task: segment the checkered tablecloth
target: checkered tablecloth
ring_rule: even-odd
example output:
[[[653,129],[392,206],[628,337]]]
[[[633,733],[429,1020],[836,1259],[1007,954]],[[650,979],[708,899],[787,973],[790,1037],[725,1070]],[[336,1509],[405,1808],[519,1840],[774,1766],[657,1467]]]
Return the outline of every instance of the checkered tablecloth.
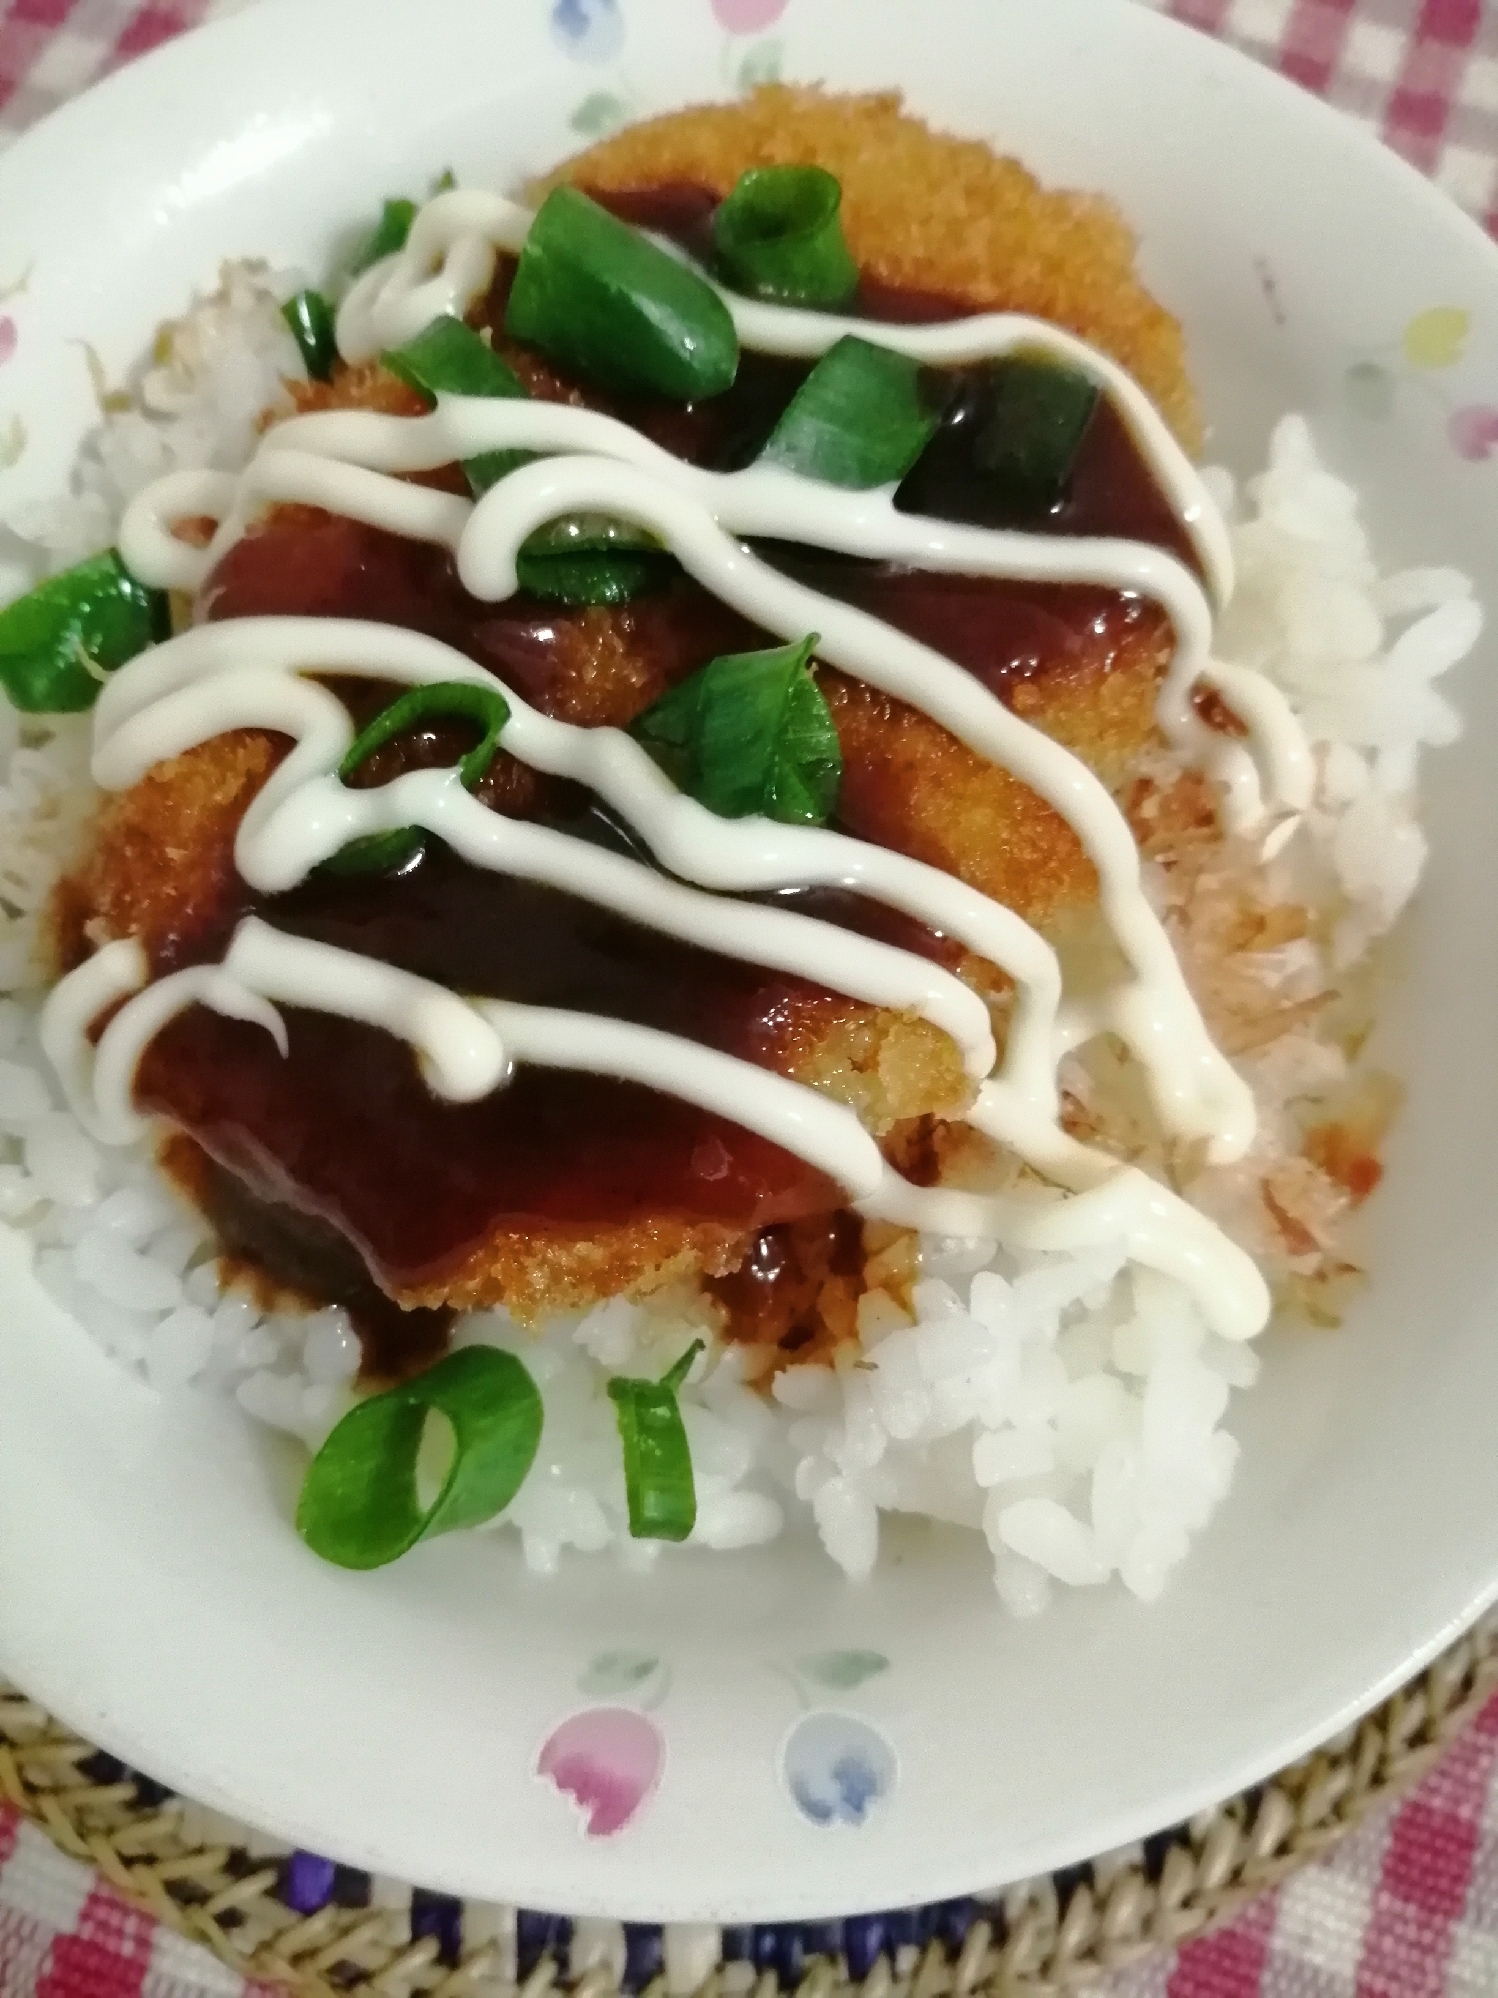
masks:
[[[1098,1987],[1098,1998],[1498,1998],[1498,1701],[1495,1697],[1410,1799],[1367,1822],[1329,1861],[1307,1867],[1218,1934]],[[1373,128],[1498,235],[1498,0],[1147,0],[1275,67]],[[123,1903],[96,1873],[63,1855],[0,1803],[0,1998],[273,1998],[265,1987],[251,1987]],[[0,0],[0,145],[109,68],[136,57],[209,15],[235,10],[241,0]]]

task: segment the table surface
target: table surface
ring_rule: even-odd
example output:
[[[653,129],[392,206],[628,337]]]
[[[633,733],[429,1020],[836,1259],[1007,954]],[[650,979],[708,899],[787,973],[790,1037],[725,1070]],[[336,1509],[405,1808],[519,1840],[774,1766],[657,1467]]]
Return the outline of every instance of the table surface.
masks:
[[[1098,1998],[1491,1998],[1498,1993],[1498,1703],[1496,1696],[1407,1801],[1377,1813],[1326,1861],[1308,1866],[1217,1934],[1095,1987]],[[1498,235],[1498,5],[1482,0],[1146,0],[1241,48],[1368,124]],[[271,1998],[124,1904],[106,1884],[0,1805],[0,1998]],[[0,145],[106,71],[244,0],[0,0]]]

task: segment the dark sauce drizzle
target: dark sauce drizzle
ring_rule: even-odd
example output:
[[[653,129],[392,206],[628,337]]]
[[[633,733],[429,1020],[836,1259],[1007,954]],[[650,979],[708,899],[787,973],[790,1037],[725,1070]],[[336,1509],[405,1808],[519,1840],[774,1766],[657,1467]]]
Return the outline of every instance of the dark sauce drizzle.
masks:
[[[289,1058],[282,1060],[264,1032],[197,1006],[158,1034],[139,1067],[137,1101],[191,1134],[211,1161],[201,1197],[225,1244],[299,1290],[346,1304],[361,1329],[370,1381],[418,1371],[440,1352],[450,1313],[398,1310],[383,1293],[435,1290],[460,1278],[498,1233],[522,1240],[662,1222],[715,1223],[754,1242],[739,1271],[711,1283],[736,1335],[800,1350],[826,1281],[852,1281],[860,1262],[857,1222],[840,1215],[840,1190],[802,1161],[720,1117],[630,1083],[559,1070],[524,1069],[482,1102],[456,1106],[433,1097],[404,1043],[335,1016],[288,1008]],[[605,1015],[674,1033],[775,1068],[803,1025],[833,1019],[848,1003],[801,980],[681,943],[558,890],[467,865],[433,839],[400,877],[313,880],[266,902],[239,888],[196,932],[169,940],[156,969],[217,958],[240,916],[256,908],[281,929],[384,960],[464,992]],[[617,691],[616,709],[574,716],[566,658],[586,614],[521,596],[496,606],[468,597],[446,552],[339,518],[305,514],[246,535],[219,564],[199,614],[219,618],[277,613],[374,619],[434,635],[493,671],[544,712],[619,725],[713,655],[772,641],[682,576],[616,614],[651,677]],[[766,544],[764,557],[821,591],[858,605],[943,652],[1000,695],[1079,645],[1121,606],[1115,590],[933,575],[782,544]],[[980,370],[950,371],[944,421],[901,492],[901,505],[943,519],[1150,541],[1195,564],[1191,547],[1112,404],[1099,402],[1062,503],[1040,521],[1001,515],[971,459],[970,436]],[[745,353],[734,389],[705,405],[609,405],[656,441],[700,464],[727,470],[752,460],[806,373],[808,364]],[[638,841],[593,797],[500,758],[479,795],[495,809],[549,823],[584,841],[649,861]],[[958,954],[934,932],[848,891],[798,889],[760,898],[951,964]],[[714,200],[703,189],[681,186],[601,195],[614,212],[703,252]],[[414,730],[371,761],[356,781],[385,783],[404,769],[451,764],[472,739],[461,723]],[[851,310],[874,321],[916,323],[966,316],[954,299],[863,284]],[[391,698],[388,686],[351,679],[333,683],[359,724]],[[479,317],[499,329],[510,270],[503,267]],[[1150,613],[1130,597],[1125,617]]]

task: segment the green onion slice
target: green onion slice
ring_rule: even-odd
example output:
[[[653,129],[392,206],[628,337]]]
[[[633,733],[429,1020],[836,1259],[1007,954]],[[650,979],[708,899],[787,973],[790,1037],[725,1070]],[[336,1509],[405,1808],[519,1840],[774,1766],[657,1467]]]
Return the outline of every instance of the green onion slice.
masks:
[[[493,761],[510,709],[499,689],[467,682],[436,682],[414,687],[386,707],[360,732],[339,765],[338,776],[345,783],[369,757],[402,732],[435,718],[458,717],[478,722],[485,730],[481,741],[461,759],[457,767],[462,784],[471,791],[483,778]]]
[[[719,296],[702,276],[574,188],[556,187],[539,210],[520,254],[507,306],[506,329],[513,337],[533,343],[553,358],[617,392],[685,401],[717,395],[732,385],[738,366],[738,342],[732,319]]]
[[[631,1537],[685,1541],[696,1523],[696,1498],[691,1455],[677,1397],[704,1342],[697,1339],[659,1382],[617,1377],[608,1382],[622,1444]]]
[[[540,597],[570,605],[617,605],[667,582],[677,565],[651,535],[629,523],[605,515],[579,514],[559,518],[533,531],[517,553],[517,574],[521,587]]]
[[[974,440],[974,459],[979,469],[1005,489],[1017,511],[1045,512],[1064,500],[1073,466],[1101,394],[1097,385],[1079,371],[1042,358],[1017,354],[992,364],[987,411]]]
[[[405,827],[360,837],[348,843],[319,866],[317,873],[329,876],[350,876],[372,874],[397,875],[425,852],[426,836],[419,828]]]
[[[849,334],[837,342],[814,367],[779,420],[757,461],[848,489],[870,489],[898,481],[910,470],[938,427],[947,393],[940,377],[913,360]]]
[[[511,710],[499,691],[470,682],[438,682],[411,689],[376,715],[354,741],[337,769],[340,780],[346,782],[371,755],[405,730],[434,719],[453,716],[473,720],[485,730],[481,740],[457,765],[461,783],[473,791],[490,769]],[[398,827],[352,840],[322,865],[322,873],[337,875],[399,872],[425,849],[425,834],[417,827]]]
[[[458,318],[447,314],[434,320],[404,347],[383,352],[381,363],[434,404],[439,393],[473,396],[525,397],[526,391],[515,373],[474,329]]]
[[[126,568],[116,550],[109,550],[47,580],[0,612],[0,682],[15,707],[26,712],[49,713],[81,711],[94,705],[104,676],[170,633],[170,613],[166,593],[146,587]]]
[[[310,379],[324,381],[329,380],[337,355],[334,311],[326,297],[316,290],[308,289],[297,293],[281,307],[282,316],[295,338]]]
[[[353,275],[357,275],[375,263],[403,248],[417,213],[417,204],[408,198],[386,198],[379,221],[374,230],[356,254],[350,268]]]
[[[894,495],[896,509],[995,528],[1041,530],[1067,497],[1102,391],[1082,372],[1041,354],[1020,352],[950,375],[951,398],[935,436]]]
[[[726,281],[748,296],[798,306],[829,309],[845,303],[858,286],[859,270],[844,237],[840,220],[841,186],[834,175],[815,165],[786,165],[752,169],[743,173],[715,214],[712,239],[717,263]]]
[[[517,375],[478,333],[456,316],[440,316],[402,348],[384,351],[381,364],[434,404],[439,393],[478,397],[526,397],[527,391]],[[464,470],[474,496],[479,496],[506,474],[531,461],[532,453],[516,450],[494,450],[464,462]]]
[[[809,666],[819,635],[815,634],[773,650],[719,657],[665,694],[631,724],[631,731],[678,787],[726,819],[757,815],[787,823],[824,825],[835,810],[842,774],[840,743],[830,710]]]
[[[302,1488],[296,1518],[298,1531],[315,1554],[344,1568],[366,1570],[389,1564],[426,1537],[483,1523],[502,1511],[515,1497],[535,1457],[543,1426],[543,1403],[531,1375],[514,1355],[485,1346],[458,1350],[414,1380],[363,1401],[340,1420],[315,1457]],[[434,1498],[423,1504],[417,1465],[432,1414],[444,1416],[452,1431],[452,1456]]]

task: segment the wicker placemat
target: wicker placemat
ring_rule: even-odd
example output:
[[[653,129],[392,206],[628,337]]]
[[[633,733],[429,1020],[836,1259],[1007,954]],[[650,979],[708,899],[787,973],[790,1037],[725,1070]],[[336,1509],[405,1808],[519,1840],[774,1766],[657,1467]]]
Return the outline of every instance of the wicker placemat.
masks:
[[[75,1736],[23,1695],[0,1682],[0,1796],[36,1822],[69,1855],[92,1864],[131,1901],[250,1977],[282,1982],[299,1998],[346,1998],[346,1993],[411,1993],[426,1998],[537,1998],[558,1984],[585,1998],[640,1991],[650,1998],[773,1998],[784,1988],[807,1998],[1022,1998],[1076,1991],[1099,1974],[1204,1933],[1304,1862],[1322,1855],[1371,1810],[1417,1780],[1498,1683],[1498,1613],[1491,1614],[1399,1693],[1336,1740],[1265,1784],[1127,1851],[971,1899],[822,1923],[768,1924],[737,1930],[572,1921],[558,1914],[451,1900],[294,1852],[190,1803]]]

